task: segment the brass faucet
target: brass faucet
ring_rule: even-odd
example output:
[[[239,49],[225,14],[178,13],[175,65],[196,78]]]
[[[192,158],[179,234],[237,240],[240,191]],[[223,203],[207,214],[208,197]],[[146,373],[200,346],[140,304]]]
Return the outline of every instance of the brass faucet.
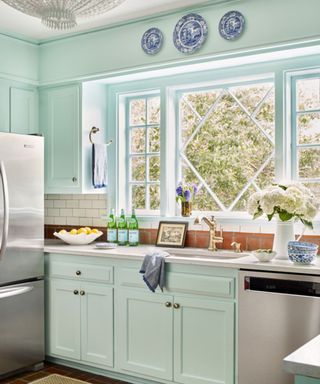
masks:
[[[200,224],[202,220],[203,221],[208,225],[209,229],[209,243],[208,250],[213,251],[217,251],[216,243],[221,243],[223,242],[223,238],[221,235],[220,237],[216,236],[217,224],[216,220],[215,220],[214,216],[211,216],[211,220],[205,216],[201,218],[197,217],[194,222],[194,224]]]

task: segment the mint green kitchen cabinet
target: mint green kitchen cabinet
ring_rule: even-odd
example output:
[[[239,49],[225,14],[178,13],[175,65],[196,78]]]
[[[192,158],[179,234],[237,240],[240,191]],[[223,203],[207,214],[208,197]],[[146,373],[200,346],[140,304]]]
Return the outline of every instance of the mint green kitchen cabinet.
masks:
[[[234,377],[234,356],[233,352],[234,346],[234,304],[230,302],[201,299],[203,298],[186,297],[174,295],[174,381],[179,383],[190,384],[221,383],[233,383]]]
[[[234,293],[234,278],[228,277],[172,272],[167,273],[166,291],[162,293],[149,293],[137,272],[128,268],[119,271],[119,279],[122,286],[118,291],[116,332],[117,338],[117,364],[123,372],[150,377],[154,380],[163,379],[185,384],[234,384],[234,318],[235,314]]]
[[[113,288],[90,283],[82,283],[53,279],[49,283],[49,337],[48,352],[49,354],[104,366],[113,366]]]
[[[130,289],[122,289],[118,296],[118,305],[119,311],[117,319],[118,351],[118,365],[125,371],[133,373],[141,374],[161,379],[172,380],[173,364],[173,352],[172,348],[173,332],[173,323],[172,296],[145,292],[133,291]]]
[[[31,134],[38,133],[38,93],[36,89],[32,88],[26,88],[15,86],[16,87],[11,86],[10,89],[10,133],[27,134]]]
[[[80,168],[81,156],[80,147],[81,143],[80,130],[80,85],[72,85],[43,89],[40,92],[40,123],[41,131],[45,138],[45,193],[81,193],[81,179]]]
[[[113,268],[102,263],[90,264],[68,259],[64,254],[63,261],[57,256],[58,260],[53,259],[46,263],[47,281],[47,355],[107,368],[113,367],[113,289]]]
[[[31,85],[24,84],[7,80],[0,80],[0,132],[7,132],[21,134],[30,134],[39,133],[38,116],[38,93],[37,88]]]
[[[41,131],[45,137],[45,192],[51,194],[105,193],[107,188],[94,189],[92,182],[92,144],[89,139],[90,130],[94,126],[99,127],[99,132],[91,137],[95,143],[106,143],[107,107],[106,97],[107,93],[105,84],[74,84],[40,89],[40,123]]]

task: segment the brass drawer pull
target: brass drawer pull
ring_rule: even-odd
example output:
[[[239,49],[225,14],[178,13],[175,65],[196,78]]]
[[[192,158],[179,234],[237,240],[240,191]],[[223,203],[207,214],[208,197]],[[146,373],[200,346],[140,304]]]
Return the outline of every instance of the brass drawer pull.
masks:
[[[84,296],[85,295],[85,291],[81,290],[80,293],[81,296]]]
[[[176,303],[175,302],[173,306],[175,309],[179,309],[180,308],[180,304]]]
[[[74,295],[78,295],[79,291],[77,290],[75,290],[73,291]]]
[[[76,273],[77,276],[80,276],[81,275],[81,271],[79,270],[77,270]]]
[[[170,308],[172,305],[172,303],[170,302],[165,302],[165,306],[168,308]]]
[[[72,180],[73,182],[77,182],[77,178],[75,177],[73,177]]]

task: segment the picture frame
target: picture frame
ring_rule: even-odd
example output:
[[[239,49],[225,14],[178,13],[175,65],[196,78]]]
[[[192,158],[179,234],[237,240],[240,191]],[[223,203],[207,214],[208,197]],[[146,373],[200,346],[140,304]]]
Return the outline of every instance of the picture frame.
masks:
[[[188,226],[188,222],[160,221],[159,223],[156,242],[156,246],[163,247],[184,248],[187,230]]]

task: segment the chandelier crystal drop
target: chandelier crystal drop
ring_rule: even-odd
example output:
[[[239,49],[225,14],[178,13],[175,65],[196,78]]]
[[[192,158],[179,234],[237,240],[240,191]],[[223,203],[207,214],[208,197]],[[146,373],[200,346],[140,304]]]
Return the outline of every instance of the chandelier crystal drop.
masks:
[[[124,0],[3,0],[6,4],[28,15],[40,18],[43,24],[50,29],[60,30],[71,29],[77,25],[77,18],[95,16],[104,13],[113,8],[121,4]]]

